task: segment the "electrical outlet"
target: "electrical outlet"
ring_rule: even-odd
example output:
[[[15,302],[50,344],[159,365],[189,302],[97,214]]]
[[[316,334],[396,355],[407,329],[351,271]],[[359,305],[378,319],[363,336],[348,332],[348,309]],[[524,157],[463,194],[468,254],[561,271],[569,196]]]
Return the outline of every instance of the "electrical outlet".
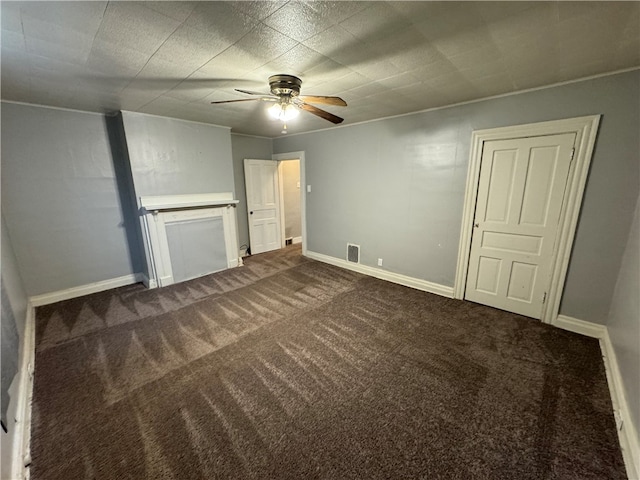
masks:
[[[378,258],[378,266],[381,266],[379,267],[383,266],[383,260],[382,258]]]
[[[311,185],[307,185],[307,193],[311,193]]]

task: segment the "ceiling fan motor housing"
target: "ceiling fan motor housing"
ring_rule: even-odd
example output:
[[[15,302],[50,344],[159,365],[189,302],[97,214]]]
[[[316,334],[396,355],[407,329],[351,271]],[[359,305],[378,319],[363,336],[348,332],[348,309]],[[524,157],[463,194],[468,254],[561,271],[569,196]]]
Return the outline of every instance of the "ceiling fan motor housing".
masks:
[[[278,74],[269,77],[269,82],[271,93],[277,96],[288,96],[295,97],[299,95],[302,82],[300,78],[292,75]]]

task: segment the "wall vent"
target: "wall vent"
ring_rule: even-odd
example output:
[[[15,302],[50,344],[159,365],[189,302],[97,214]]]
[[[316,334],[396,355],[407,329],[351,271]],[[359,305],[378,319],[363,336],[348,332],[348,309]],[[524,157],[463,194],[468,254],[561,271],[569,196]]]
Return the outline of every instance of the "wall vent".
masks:
[[[354,263],[359,263],[360,257],[360,246],[358,245],[348,243],[347,246],[347,261]]]

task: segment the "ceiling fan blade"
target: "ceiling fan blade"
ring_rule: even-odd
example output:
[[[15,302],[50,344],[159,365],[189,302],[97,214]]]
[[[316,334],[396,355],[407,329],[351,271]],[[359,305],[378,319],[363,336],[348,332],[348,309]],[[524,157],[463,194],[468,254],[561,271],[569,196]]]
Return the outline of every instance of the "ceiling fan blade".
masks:
[[[336,124],[342,123],[344,119],[312,105],[301,102],[296,104],[299,108],[322,118]]]
[[[342,98],[333,96],[317,96],[306,95],[302,96],[297,97],[305,102],[324,104],[328,105],[341,106],[347,106],[347,103]]]
[[[275,97],[276,96],[267,93],[250,91],[241,89],[235,89],[236,91],[247,94],[252,95],[257,95],[266,97],[271,96]]]
[[[257,101],[261,100],[268,101],[272,101],[271,99],[267,98],[252,98],[248,99],[237,99],[233,100],[217,101],[213,101],[209,103],[214,104],[218,104],[231,103],[238,102]]]

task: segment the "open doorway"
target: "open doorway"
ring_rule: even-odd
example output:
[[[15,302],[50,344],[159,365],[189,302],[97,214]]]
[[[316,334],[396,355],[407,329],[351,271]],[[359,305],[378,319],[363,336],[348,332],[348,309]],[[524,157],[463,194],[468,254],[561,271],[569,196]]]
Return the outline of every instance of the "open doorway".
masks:
[[[261,253],[290,245],[302,244],[302,253],[306,255],[306,220],[305,216],[306,202],[306,194],[310,189],[305,182],[304,151],[273,155],[272,160],[244,159],[244,172],[248,212],[249,254]]]
[[[307,247],[306,230],[306,200],[312,188],[306,183],[305,172],[305,151],[300,151],[272,155],[272,159],[278,161],[278,166],[281,201],[281,230],[282,246],[284,247],[290,238],[292,244],[302,243],[302,255],[306,254]],[[290,205],[285,205],[285,190],[289,192]],[[287,230],[288,220],[291,220],[291,228]]]
[[[298,158],[279,161],[278,167],[281,199],[281,237],[283,240],[283,246],[302,243],[302,232],[301,209],[302,205],[301,196],[300,161]]]

